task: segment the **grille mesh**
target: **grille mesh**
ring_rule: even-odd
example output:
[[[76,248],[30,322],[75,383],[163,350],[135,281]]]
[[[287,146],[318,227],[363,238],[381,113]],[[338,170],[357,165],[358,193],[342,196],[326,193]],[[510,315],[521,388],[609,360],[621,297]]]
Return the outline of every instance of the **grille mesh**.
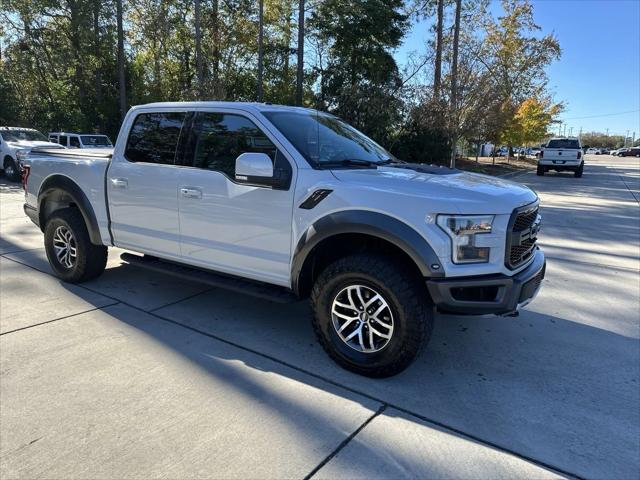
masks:
[[[512,228],[507,240],[508,244],[507,266],[512,269],[516,268],[524,263],[531,258],[535,250],[536,244],[536,238],[527,238],[519,242],[513,242],[512,239],[521,237],[522,233],[530,229],[536,221],[538,216],[538,207],[525,210],[520,212],[514,211],[515,218],[512,223]]]

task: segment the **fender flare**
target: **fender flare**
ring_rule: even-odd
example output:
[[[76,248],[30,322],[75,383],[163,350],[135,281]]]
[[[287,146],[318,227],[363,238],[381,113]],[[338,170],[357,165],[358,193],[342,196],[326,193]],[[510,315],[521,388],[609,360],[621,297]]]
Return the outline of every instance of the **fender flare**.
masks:
[[[360,210],[348,210],[329,214],[321,218],[309,226],[298,242],[293,256],[291,277],[293,291],[298,293],[300,286],[300,277],[306,261],[313,249],[324,240],[339,234],[364,234],[383,239],[393,244],[402,250],[415,264],[425,278],[437,278],[444,277],[445,273],[440,261],[432,247],[428,244],[427,240],[414,229],[401,221],[382,213]]]
[[[97,220],[94,210],[86,195],[80,187],[72,180],[68,177],[61,175],[54,175],[47,178],[43,183],[40,189],[37,202],[38,208],[38,218],[40,227],[43,232],[46,226],[45,210],[44,205],[47,200],[54,199],[59,195],[64,194],[70,197],[81,213],[86,224],[91,243],[98,245],[103,245]]]

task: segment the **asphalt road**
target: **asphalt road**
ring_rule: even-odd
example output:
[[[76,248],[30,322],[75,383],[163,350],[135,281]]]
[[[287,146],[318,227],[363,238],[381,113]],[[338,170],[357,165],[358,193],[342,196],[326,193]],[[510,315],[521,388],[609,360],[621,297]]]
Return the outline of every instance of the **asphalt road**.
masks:
[[[120,263],[117,249],[111,251],[108,269],[101,278],[78,287],[64,284],[51,275],[42,246],[42,233],[22,214],[22,192],[16,184],[0,183],[0,478],[306,478],[532,478],[567,477],[637,479],[640,474],[640,167],[638,158],[588,157],[584,178],[576,179],[571,174],[523,175],[515,179],[533,187],[541,196],[543,221],[541,242],[548,259],[547,277],[539,297],[516,318],[438,316],[431,342],[412,367],[396,377],[383,380],[366,379],[341,370],[327,358],[312,336],[308,304],[279,305],[147,272]]]

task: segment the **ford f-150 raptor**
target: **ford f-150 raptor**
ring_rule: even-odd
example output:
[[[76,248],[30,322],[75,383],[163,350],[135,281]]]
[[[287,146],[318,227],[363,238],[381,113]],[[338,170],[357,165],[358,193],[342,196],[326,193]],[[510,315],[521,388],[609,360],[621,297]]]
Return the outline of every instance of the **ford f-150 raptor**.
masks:
[[[338,364],[360,374],[377,377],[393,375],[407,367],[430,336],[435,311],[459,314],[513,314],[537,295],[545,272],[545,257],[535,242],[540,226],[537,195],[525,186],[495,178],[431,165],[403,163],[360,132],[334,116],[309,109],[249,103],[196,102],[152,104],[131,108],[124,121],[113,152],[66,150],[30,153],[23,180],[26,192],[25,212],[43,231],[47,255],[53,269],[64,282],[82,282],[100,275],[105,268],[109,245],[135,252],[121,255],[131,264],[279,300],[310,297],[314,312],[313,323],[319,342]]]

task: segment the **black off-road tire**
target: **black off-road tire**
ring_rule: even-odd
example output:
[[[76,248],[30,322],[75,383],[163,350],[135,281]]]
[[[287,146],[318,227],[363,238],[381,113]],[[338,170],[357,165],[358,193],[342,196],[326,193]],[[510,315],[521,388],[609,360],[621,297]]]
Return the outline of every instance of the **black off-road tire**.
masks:
[[[54,212],[46,224],[44,240],[47,257],[53,270],[63,281],[71,283],[81,283],[97,277],[105,270],[108,254],[108,250],[106,246],[92,244],[82,215],[77,208],[67,208]],[[57,229],[62,226],[72,233],[76,251],[76,256],[75,260],[70,268],[63,265],[56,255],[54,247],[54,237]]]
[[[3,167],[5,176],[9,181],[16,182],[20,180],[20,173],[17,165],[15,161],[10,156],[6,156],[3,161]]]
[[[574,177],[579,178],[583,177],[584,163],[585,162],[581,163],[577,170],[575,170],[574,175]]]
[[[539,165],[537,167],[536,174],[539,176],[544,176],[545,172],[545,170],[543,166]]]
[[[343,258],[329,265],[320,275],[314,285],[311,295],[311,303],[314,311],[313,326],[319,342],[332,359],[346,369],[361,375],[380,378],[395,375],[409,366],[430,337],[433,327],[433,307],[422,278],[397,261],[373,254],[358,254]],[[334,300],[345,287],[354,285],[363,285],[371,288],[380,294],[389,306],[393,315],[393,332],[386,346],[375,352],[364,352],[355,350],[341,339],[333,325],[332,316],[332,307]]]

